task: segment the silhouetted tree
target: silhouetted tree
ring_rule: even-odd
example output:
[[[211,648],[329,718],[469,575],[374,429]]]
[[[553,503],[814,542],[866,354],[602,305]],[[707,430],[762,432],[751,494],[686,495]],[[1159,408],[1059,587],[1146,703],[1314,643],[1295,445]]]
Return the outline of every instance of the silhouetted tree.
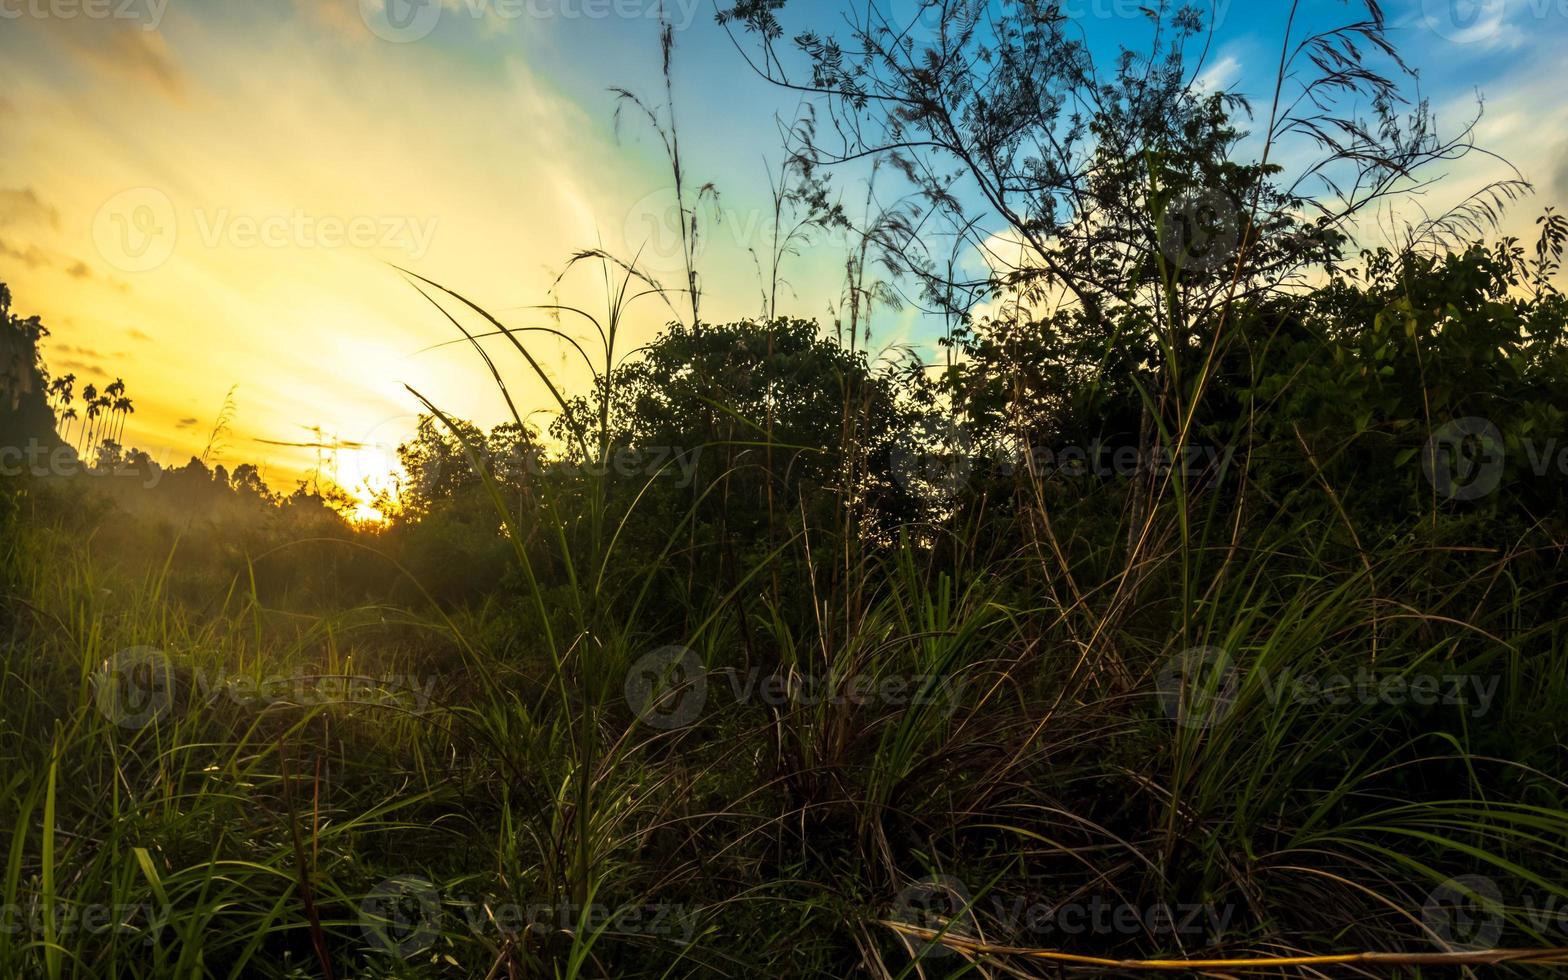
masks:
[[[39,349],[39,342],[50,334],[37,315],[23,318],[12,311],[12,295],[7,285],[0,281],[0,446],[24,446],[35,441],[50,446],[58,444],[51,407],[49,382]]]

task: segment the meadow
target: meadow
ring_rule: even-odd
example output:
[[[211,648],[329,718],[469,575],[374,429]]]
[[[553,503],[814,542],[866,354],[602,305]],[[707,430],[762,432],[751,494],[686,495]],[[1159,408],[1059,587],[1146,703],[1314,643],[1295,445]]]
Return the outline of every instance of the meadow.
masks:
[[[1568,335],[1560,272],[1568,222],[1547,208],[1530,243],[1492,233],[1488,219],[1523,190],[1498,184],[1390,246],[1358,243],[1334,208],[1310,219],[1270,163],[1233,163],[1240,109],[1160,71],[1101,94],[1081,214],[1049,229],[1038,211],[1015,227],[1042,246],[979,290],[991,305],[959,315],[952,269],[913,258],[912,231],[947,205],[936,193],[861,223],[836,205],[809,125],[775,198],[772,276],[756,318],[705,320],[694,246],[683,283],[656,280],[633,257],[586,250],[568,263],[601,278],[602,293],[523,330],[459,288],[407,273],[410,306],[439,308],[514,416],[487,431],[410,392],[423,417],[371,522],[324,476],[283,491],[215,456],[174,467],[63,423],[71,396],[35,353],[40,325],[5,310],[5,338],[21,349],[5,446],[42,448],[0,479],[0,975],[8,977],[818,977],[1554,975],[1568,960],[1568,567]],[[905,48],[895,41],[856,71],[818,44],[815,83],[860,110],[906,85],[889,140],[929,126],[967,166],[1004,170],[1020,122],[957,56],[927,52],[929,77],[888,72]],[[860,229],[834,323],[778,314],[779,265],[839,224]],[[869,326],[901,277],[951,316],[935,359],[878,357]],[[1341,146],[1335,159],[1398,175],[1454,150],[1434,136],[1363,129],[1385,154]],[[1343,46],[1378,53],[1378,30],[1359,22],[1313,49],[1326,78],[1383,91]],[[584,391],[554,386],[538,351],[566,342],[595,367]],[[1032,52],[1065,78],[1074,59],[1045,38],[985,41],[1002,61]],[[543,432],[511,400],[525,382],[547,386],[555,414]],[[701,197],[667,138],[683,222],[695,237]],[[771,44],[769,5],[740,3],[729,22]],[[625,324],[648,307],[668,326],[631,352]],[[667,137],[675,117],[627,93]]]

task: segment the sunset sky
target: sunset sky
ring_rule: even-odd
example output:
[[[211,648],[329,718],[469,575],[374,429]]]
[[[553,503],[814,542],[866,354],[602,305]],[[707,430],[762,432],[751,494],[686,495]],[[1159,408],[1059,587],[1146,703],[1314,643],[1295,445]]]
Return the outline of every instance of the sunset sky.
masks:
[[[175,464],[201,450],[230,388],[237,410],[222,461],[263,463],[274,486],[287,486],[315,466],[316,450],[284,443],[346,442],[370,446],[337,454],[335,478],[350,489],[385,480],[392,447],[412,430],[418,408],[405,383],[451,412],[493,425],[506,411],[472,352],[461,346],[424,350],[453,338],[452,327],[390,267],[398,264],[453,287],[525,327],[572,251],[600,244],[624,254],[641,249],[651,271],[667,276],[680,267],[669,228],[668,176],[657,140],[634,118],[614,129],[612,84],[660,98],[655,0],[447,0],[437,8],[393,0],[0,0],[0,271],[23,313],[40,313],[53,333],[44,350],[50,370],[101,383],[122,376],[136,405],[125,439]],[[1397,38],[1442,119],[1458,122],[1485,96],[1481,139],[1537,184],[1538,196],[1514,210],[1508,227],[1526,237],[1541,206],[1568,201],[1568,0],[1395,0],[1387,8]],[[761,240],[766,164],[781,157],[775,114],[792,114],[796,100],[753,76],[714,21],[711,2],[671,0],[666,7],[677,30],[677,111],[693,180],[717,183],[725,217],[701,257],[709,317],[738,317],[758,311],[758,284],[747,246]],[[1207,78],[1263,99],[1272,83],[1284,4],[1222,3]],[[830,243],[793,263],[790,312],[823,318],[840,289],[841,255]],[[1083,0],[1068,4],[1099,44],[1134,43],[1147,30],[1134,2]],[[878,344],[929,340],[932,325],[886,313],[876,324]],[[1470,190],[1505,171],[1479,158],[1456,169],[1444,195]],[[543,410],[547,400],[519,360],[503,359],[525,404]],[[590,276],[566,281],[562,298],[596,307],[603,299]],[[569,388],[585,380],[582,368],[547,346],[539,350]],[[651,302],[638,322],[645,338],[662,320]],[[1343,17],[1344,5],[1322,0],[1307,7]],[[831,9],[824,0],[795,0],[805,12]]]

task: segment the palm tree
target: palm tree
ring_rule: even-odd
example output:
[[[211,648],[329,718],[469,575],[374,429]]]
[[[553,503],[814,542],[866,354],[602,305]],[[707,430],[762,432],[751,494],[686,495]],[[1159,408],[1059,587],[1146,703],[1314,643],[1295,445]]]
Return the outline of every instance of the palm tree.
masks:
[[[59,409],[69,405],[72,400],[75,380],[74,374],[67,374],[51,381],[48,387],[48,393],[51,409]]]
[[[101,440],[112,403],[105,394],[87,401],[87,424],[83,449],[84,458],[91,458],[94,448]]]
[[[78,444],[79,453],[85,461],[87,457],[91,443],[91,435],[99,412],[97,400],[86,402],[85,418],[82,431],[79,435]]]
[[[119,445],[123,445],[122,440],[125,423],[128,416],[134,412],[132,400],[122,395],[113,401],[113,410],[118,420],[118,424],[111,438]]]
[[[105,428],[107,428],[112,401],[107,394],[101,396],[94,402],[99,411],[100,421],[94,433],[93,442],[101,446]]]
[[[90,460],[97,430],[100,424],[99,419],[102,412],[102,397],[88,402],[86,414],[86,427],[85,436],[81,450],[84,460]]]
[[[122,379],[117,377],[113,382],[106,386],[103,393],[106,403],[104,407],[106,412],[106,420],[104,424],[104,431],[100,433],[100,443],[105,438],[113,438],[107,434],[114,430],[116,422],[120,414],[119,402],[124,398],[125,384]]]
[[[68,439],[69,420],[76,418],[75,410],[70,407],[73,400],[75,378],[74,373],[55,378],[48,386],[49,405],[52,413],[59,417],[60,421],[66,422],[65,430],[61,435],[62,440]]]
[[[98,397],[98,391],[95,385],[89,383],[82,392],[83,401],[86,406],[86,418],[78,437],[78,449],[80,453],[85,453],[85,445],[83,441],[89,434],[92,421],[96,418],[98,411],[96,405]]]

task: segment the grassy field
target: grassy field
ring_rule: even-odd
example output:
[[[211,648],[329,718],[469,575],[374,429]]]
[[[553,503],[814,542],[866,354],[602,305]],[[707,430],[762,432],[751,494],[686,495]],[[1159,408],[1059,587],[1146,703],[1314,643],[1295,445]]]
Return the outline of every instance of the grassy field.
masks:
[[[1162,503],[1139,532],[1156,540],[1133,567],[1115,568],[1105,546],[1129,530],[997,554],[990,523],[948,525],[927,540],[793,539],[674,609],[660,580],[685,576],[691,553],[676,526],[662,562],[618,551],[619,534],[559,526],[549,583],[538,551],[520,549],[510,595],[457,605],[430,601],[408,583],[391,531],[213,524],[196,528],[84,506],[84,490],[70,486],[8,496],[5,570],[12,599],[3,675],[8,843],[0,969],[6,976],[387,976],[982,975],[1038,961],[952,950],[930,935],[1109,958],[1226,958],[1562,945],[1565,843],[1560,618],[1541,619],[1560,591],[1539,554],[1400,541],[1348,560],[1334,527],[1282,515],[1268,525],[1267,548],[1206,539],[1229,529],[1222,519],[1183,531],[1178,503]],[[1055,520],[1087,529],[1106,516],[1090,493]],[[1309,976],[1318,968],[1281,965],[1265,972]],[[605,501],[606,529],[630,523]]]
[[[322,467],[290,492],[214,449],[235,414],[229,401],[202,457],[171,467],[118,443],[132,408],[123,382],[83,389],[83,418],[38,351],[46,329],[0,300],[0,673],[0,978],[471,978],[1259,976],[1555,976],[1568,957],[1568,299],[1561,289],[1568,220],[1547,208],[1532,244],[1490,234],[1524,181],[1502,180],[1383,248],[1350,237],[1381,205],[1470,149],[1473,130],[1442,138],[1371,2],[1340,27],[1285,39],[1271,116],[1197,82],[1181,46],[1208,48],[1195,13],[1160,9],[1152,54],[1092,66],[1056,5],[994,3],[989,28],[928,0],[923,37],[866,28],[846,47],[805,32],[785,59],[779,1],[720,7],[721,24],[765,48],[751,69],[828,107],[796,119],[753,250],[764,315],[719,323],[702,312],[700,207],[718,194],[683,167],[674,118],[673,27],[660,21],[664,102],[612,89],[621,111],[650,124],[671,163],[682,281],[597,248],[573,254],[566,271],[603,284],[510,319],[411,271],[407,302],[474,355],[474,384],[492,386],[512,420],[485,430],[408,389],[419,427],[397,448],[399,485],[356,501]],[[776,314],[789,283],[779,269],[831,232],[851,243],[830,324]],[[871,324],[909,301],[942,325],[925,361],[873,345]],[[1022,256],[977,274],[932,252],[941,238]],[[826,173],[874,158],[861,221]],[[566,389],[540,360],[580,354],[592,381]],[[1277,159],[1315,138],[1325,159],[1292,176]],[[877,213],[875,180],[907,184]],[[1264,151],[1244,163],[1244,119]],[[1349,197],[1297,191],[1312,176]]]

